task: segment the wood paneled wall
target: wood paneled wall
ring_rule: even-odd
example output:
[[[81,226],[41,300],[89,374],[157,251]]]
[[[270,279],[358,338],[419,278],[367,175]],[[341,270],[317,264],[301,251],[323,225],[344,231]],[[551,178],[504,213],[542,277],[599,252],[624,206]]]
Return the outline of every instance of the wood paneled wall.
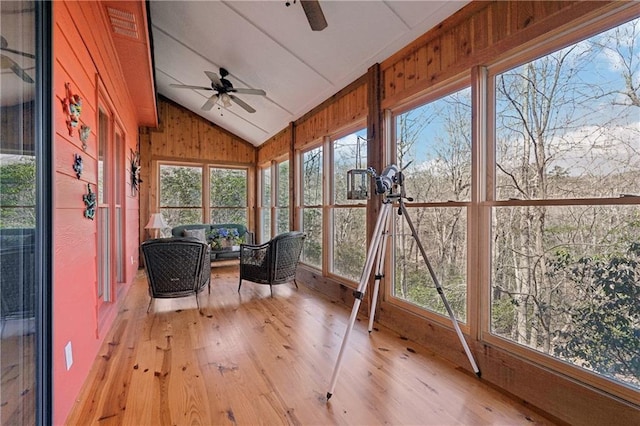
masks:
[[[292,146],[293,138],[292,125],[286,128],[277,134],[270,138],[264,143],[258,147],[257,158],[257,164],[260,165],[272,160],[289,154]]]
[[[295,134],[294,138],[295,149],[299,149],[317,140],[322,137],[332,135],[360,120],[364,120],[368,113],[367,82],[365,74],[357,80],[299,119],[294,122]]]

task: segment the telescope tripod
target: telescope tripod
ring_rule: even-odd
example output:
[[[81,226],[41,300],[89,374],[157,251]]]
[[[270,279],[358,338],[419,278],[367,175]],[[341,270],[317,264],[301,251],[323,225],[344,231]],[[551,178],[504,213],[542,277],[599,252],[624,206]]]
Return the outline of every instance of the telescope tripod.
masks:
[[[475,374],[480,378],[480,371],[459,327],[458,323],[442,289],[404,204],[404,189],[401,184],[401,193],[387,195],[383,201],[375,226],[372,240],[368,250],[365,264],[358,287],[353,294],[355,299],[348,325],[343,340],[332,376],[329,390],[326,396],[328,401],[333,394],[340,370],[345,349],[356,319],[359,308],[367,288],[370,275],[375,261],[376,267],[372,300],[369,315],[368,331],[371,332],[373,328],[374,316],[377,303],[380,281],[384,276],[384,267],[386,247],[392,220],[393,204],[395,199],[399,204],[398,214],[403,215],[411,231],[412,235],[429,271],[431,277],[446,309]]]

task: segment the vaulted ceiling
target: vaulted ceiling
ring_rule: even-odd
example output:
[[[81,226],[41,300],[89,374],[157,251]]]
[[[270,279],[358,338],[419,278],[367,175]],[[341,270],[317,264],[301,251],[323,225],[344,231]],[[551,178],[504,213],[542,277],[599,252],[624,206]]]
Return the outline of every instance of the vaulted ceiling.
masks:
[[[300,1],[272,0],[264,1],[177,1],[151,0],[149,4],[154,48],[156,82],[158,93],[257,146],[365,73],[370,66],[383,60],[463,7],[468,1],[443,1],[357,0],[349,1],[323,0],[319,2],[328,25],[323,31],[312,31]],[[236,88],[264,89],[266,95],[231,93],[256,111],[251,114],[234,101],[226,106],[219,100],[208,112],[201,109],[207,99],[218,92],[212,90],[177,88],[171,84],[211,87],[211,81],[204,71],[210,71],[220,77],[220,67],[229,71],[227,79]]]

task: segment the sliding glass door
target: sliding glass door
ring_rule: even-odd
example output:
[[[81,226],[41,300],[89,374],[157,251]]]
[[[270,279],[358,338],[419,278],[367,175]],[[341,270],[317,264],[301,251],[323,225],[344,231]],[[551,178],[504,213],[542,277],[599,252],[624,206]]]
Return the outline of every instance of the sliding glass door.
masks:
[[[50,28],[50,5],[44,2],[24,1],[0,1],[0,241],[0,368],[0,424],[50,424],[50,358],[49,301],[50,217],[51,195],[50,139],[51,135],[50,98],[50,64],[51,45]]]

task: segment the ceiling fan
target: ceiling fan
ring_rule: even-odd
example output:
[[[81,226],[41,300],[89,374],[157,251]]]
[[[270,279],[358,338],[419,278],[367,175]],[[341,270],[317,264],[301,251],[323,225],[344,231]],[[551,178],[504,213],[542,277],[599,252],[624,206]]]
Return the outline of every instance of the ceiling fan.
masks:
[[[305,14],[312,30],[315,31],[321,31],[327,27],[328,25],[318,0],[299,0],[302,6]],[[292,3],[295,4],[297,0],[288,0],[284,3],[288,8]]]
[[[230,73],[225,69],[220,67],[220,76],[211,71],[203,71],[211,81],[211,87],[175,84],[170,84],[171,87],[201,90],[212,90],[215,92],[205,103],[202,107],[202,110],[209,111],[219,100],[226,109],[231,106],[232,101],[250,113],[254,113],[256,110],[238,97],[233,93],[243,94],[260,95],[265,96],[266,92],[261,89],[239,88],[234,88],[231,82],[225,78]]]
[[[24,81],[28,83],[33,84],[34,80],[30,77],[22,67],[7,55],[0,53],[0,69],[9,69]],[[23,56],[28,58],[35,59],[35,55],[17,50],[9,48],[8,46],[8,42],[5,37],[0,35],[0,50]]]

